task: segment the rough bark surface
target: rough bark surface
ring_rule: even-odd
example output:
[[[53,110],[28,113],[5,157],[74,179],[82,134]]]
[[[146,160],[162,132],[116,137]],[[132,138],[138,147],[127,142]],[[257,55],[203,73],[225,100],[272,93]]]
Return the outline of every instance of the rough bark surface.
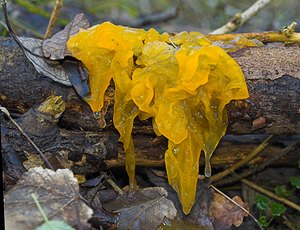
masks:
[[[113,86],[107,91],[105,105],[100,119],[96,120],[88,105],[78,96],[73,88],[62,85],[38,74],[11,38],[0,38],[0,104],[5,107],[14,115],[18,115],[17,121],[25,131],[49,158],[52,163],[56,168],[66,167],[71,167],[76,174],[85,174],[94,173],[107,168],[125,165],[122,145],[118,141],[119,136],[112,125],[113,103]],[[228,134],[238,134],[243,136],[225,136],[211,159],[213,168],[226,168],[244,158],[252,151],[270,134],[277,134],[282,136],[272,143],[252,164],[259,164],[278,155],[283,148],[300,139],[300,49],[296,47],[290,47],[278,46],[272,47],[244,49],[230,55],[240,64],[245,75],[250,94],[250,98],[245,101],[231,102],[228,106],[229,121]],[[13,126],[1,115],[1,140],[4,159],[6,185],[18,178],[24,170],[22,163],[26,158],[25,153],[32,153],[36,152]],[[133,138],[136,145],[137,165],[144,166],[164,166],[164,153],[167,147],[167,139],[155,137],[149,121],[141,122],[135,122]],[[66,109],[57,125],[47,114],[40,114],[36,107],[50,95],[61,95],[66,104]],[[299,144],[287,157],[275,163],[281,165],[295,165],[299,157]]]
[[[239,63],[246,77],[250,95],[250,98],[242,102],[231,102],[228,106],[229,122],[228,133],[233,134],[246,134],[253,133],[276,134],[300,134],[300,51],[299,47],[286,47],[282,45],[278,46],[269,46],[244,49],[230,55]],[[62,95],[64,100],[67,104],[67,108],[61,119],[61,126],[74,129],[90,131],[99,131],[103,128],[107,128],[112,127],[113,101],[113,88],[111,87],[106,94],[107,98],[101,117],[97,121],[94,117],[89,107],[76,93],[72,87],[68,87],[55,82],[48,78],[37,73],[30,62],[26,59],[24,55],[11,38],[0,38],[0,78],[1,82],[0,91],[0,101],[1,105],[6,107],[12,112],[23,113],[33,106],[40,103],[50,95]],[[135,132],[144,133],[148,134],[152,132],[148,122],[137,122],[135,126]]]
[[[42,113],[35,109],[31,109],[15,120],[25,132],[34,142],[48,158],[54,168],[72,168],[75,174],[88,174],[95,173],[108,168],[120,167],[124,166],[125,159],[122,145],[118,142],[119,136],[114,130],[107,130],[103,132],[92,131],[94,132],[68,130],[59,128],[52,117],[47,114]],[[222,140],[214,154],[211,160],[213,168],[218,169],[229,167],[250,154],[269,135],[247,135],[237,136],[227,135]],[[20,163],[37,152],[10,122],[2,119],[1,125],[2,133],[2,148],[6,154],[10,158],[4,158],[9,166],[10,162],[15,167],[22,168]],[[137,133],[132,136],[135,142],[136,158],[136,163],[138,166],[159,167],[164,166],[164,153],[167,148],[167,139]],[[300,140],[300,135],[293,136],[283,136],[273,139],[268,147],[254,160],[249,163],[249,166],[259,164],[265,161],[273,158],[280,154],[283,148]],[[294,147],[286,158],[280,159],[274,164],[281,165],[295,165],[299,157],[299,145]],[[201,157],[201,165],[204,165],[204,158]]]

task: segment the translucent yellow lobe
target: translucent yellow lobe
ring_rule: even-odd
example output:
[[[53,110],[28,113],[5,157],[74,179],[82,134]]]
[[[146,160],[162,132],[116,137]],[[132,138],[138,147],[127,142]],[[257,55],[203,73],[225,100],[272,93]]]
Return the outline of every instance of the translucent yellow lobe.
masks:
[[[113,78],[115,86],[114,125],[120,134],[120,140],[123,144],[126,157],[126,167],[131,187],[135,182],[135,163],[134,146],[131,134],[134,120],[137,116],[141,119],[152,118],[153,128],[157,135],[164,135],[169,141],[165,157],[166,168],[169,182],[177,192],[181,201],[184,213],[188,214],[194,204],[199,168],[199,160],[201,151],[205,152],[205,175],[210,176],[211,172],[209,160],[219,141],[225,133],[227,125],[227,117],[225,107],[231,100],[243,99],[249,97],[243,74],[236,62],[222,49],[213,45],[202,34],[195,32],[183,32],[174,36],[159,33],[153,29],[147,31],[118,26],[107,22],[80,32],[69,39],[67,46],[72,55],[84,63],[89,72],[89,83],[91,91],[91,97],[86,99],[93,111],[100,111],[103,105],[105,91]]]

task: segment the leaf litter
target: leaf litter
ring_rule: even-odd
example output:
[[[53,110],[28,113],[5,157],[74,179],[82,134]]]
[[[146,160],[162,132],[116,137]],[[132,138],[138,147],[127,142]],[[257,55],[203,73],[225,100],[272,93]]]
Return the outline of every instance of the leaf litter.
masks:
[[[80,199],[78,183],[72,172],[67,169],[58,169],[56,172],[48,169],[44,169],[41,167],[36,167],[23,174],[23,175],[15,186],[10,190],[8,192],[4,198],[5,221],[6,229],[20,229],[25,230],[34,229],[43,224],[44,220],[35,203],[31,196],[33,193],[37,194],[39,202],[49,220],[63,220],[72,226],[74,226],[79,223],[83,226],[92,215],[93,211]]]
[[[71,35],[76,35],[74,34],[78,33],[81,28],[87,29],[90,25],[90,24],[86,18],[85,18],[83,13],[79,13],[81,14],[77,14],[71,22],[67,24],[63,30],[57,33],[50,38],[45,40],[42,42],[42,46],[43,54],[48,58],[52,60],[60,60],[65,58],[65,56],[71,56],[71,53],[67,50],[66,43]]]
[[[119,214],[119,217],[117,225],[118,229],[157,229],[163,222],[165,218],[171,220],[175,218],[177,211],[172,201],[166,198],[168,194],[164,188],[160,187],[149,187],[137,191],[132,195],[125,194],[104,206],[106,210]]]
[[[243,222],[243,218],[249,215],[245,212],[239,207],[227,199],[223,196],[217,193],[215,193],[213,202],[211,206],[211,214],[214,218],[214,225],[216,229],[222,230],[231,229],[232,224],[236,227],[239,227]],[[234,198],[233,196],[233,201],[234,201],[244,208],[248,209],[248,207],[247,203],[243,202],[241,198],[239,196],[235,196]]]
[[[42,40],[33,38],[22,37],[18,37],[18,38],[22,44],[24,46],[29,50],[33,52],[29,52],[25,51],[25,54],[28,59],[34,66],[37,71],[38,72],[43,75],[50,78],[55,81],[68,86],[71,86],[71,83],[66,72],[63,67],[62,67],[58,61],[54,61],[48,60],[45,58],[43,58],[42,45]]]
[[[54,172],[48,169],[44,170],[40,167],[32,169],[22,177],[18,183],[5,197],[5,219],[8,225],[12,229],[31,229],[32,226],[38,226],[37,221],[42,222],[42,218],[37,218],[29,221],[28,216],[40,216],[37,209],[33,208],[29,210],[27,205],[32,205],[34,201],[30,200],[30,192],[37,191],[43,206],[49,218],[54,218],[59,215],[69,223],[74,225],[76,222],[73,215],[68,215],[79,209],[73,207],[74,203],[80,206],[86,212],[79,215],[84,217],[85,222],[91,217],[92,211],[84,204],[79,200],[78,185],[70,170]],[[82,14],[78,14],[63,30],[56,34],[51,39],[42,40],[31,38],[18,37],[23,45],[32,52],[25,52],[26,57],[31,61],[38,72],[60,83],[68,86],[73,85],[81,97],[86,96],[89,89],[86,89],[87,77],[83,79],[81,74],[82,85],[76,88],[79,78],[77,73],[77,80],[71,80],[61,62],[55,61],[63,59],[70,54],[66,47],[66,42],[70,36],[76,34],[80,28],[88,28],[89,24]],[[147,227],[147,229],[156,229],[163,221],[165,217],[169,219],[174,219],[177,212],[172,201],[166,199],[167,193],[162,187],[142,189],[136,192],[133,197],[126,195],[120,197],[116,200],[105,206],[108,210],[119,213],[118,229],[133,229]],[[224,225],[224,229],[232,225],[239,226],[242,222],[243,218],[242,211],[235,210],[233,215],[233,207],[229,207],[227,203],[220,209],[220,204],[224,204],[219,199],[212,204],[212,212],[215,216],[215,220]],[[22,204],[16,211],[15,203]],[[64,214],[60,211],[61,207],[64,211]],[[220,214],[219,209],[225,211]],[[44,192],[50,192],[48,195]],[[31,226],[26,228],[27,224]],[[66,178],[72,179],[67,181]]]
[[[66,47],[66,42],[70,36],[76,34],[82,28],[88,28],[90,25],[88,21],[84,16],[84,14],[77,14],[71,22],[61,31],[54,35],[51,39],[42,40],[34,38],[22,37],[16,36],[9,22],[5,2],[2,6],[4,11],[7,27],[11,35],[17,44],[24,53],[27,58],[33,65],[37,72],[55,81],[68,86],[73,86],[78,94],[82,97],[88,97],[90,94],[90,90],[88,84],[88,75],[86,70],[80,61],[72,58]],[[69,59],[64,57],[69,56]]]

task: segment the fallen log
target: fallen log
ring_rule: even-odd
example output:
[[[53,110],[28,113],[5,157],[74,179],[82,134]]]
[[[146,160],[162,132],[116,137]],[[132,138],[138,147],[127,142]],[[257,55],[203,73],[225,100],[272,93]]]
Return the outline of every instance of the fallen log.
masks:
[[[61,128],[57,125],[59,116],[65,109],[65,103],[60,99],[56,99],[56,103],[43,103],[38,107],[32,108],[16,119],[22,130],[41,150],[54,169],[63,168],[71,168],[75,174],[91,175],[110,168],[123,167],[125,162],[124,154],[122,145],[118,143],[119,135],[113,129],[109,129],[102,132],[92,131],[94,132],[68,130]],[[43,165],[43,161],[38,157],[37,152],[24,137],[24,135],[11,124],[11,122],[2,118],[1,127],[1,148],[3,152],[4,178],[6,188],[13,184],[21,175],[25,171],[24,167],[29,168],[35,166]],[[211,160],[213,169],[223,169],[232,165],[248,156],[268,135],[249,135],[235,136],[229,135],[224,137],[214,154]],[[254,159],[248,163],[248,166],[259,165],[274,158],[279,159],[274,164],[282,166],[295,166],[298,159],[299,145],[300,135],[285,137],[283,136],[272,141],[264,151]],[[160,167],[164,166],[164,153],[167,148],[167,139],[139,133],[135,133],[133,137],[136,148],[136,163],[138,166],[151,167]],[[289,152],[283,153],[284,147],[294,145]],[[200,164],[201,169],[204,163],[202,156]],[[288,155],[283,159],[279,158]],[[53,100],[48,98],[46,101]]]
[[[244,101],[233,101],[227,106],[228,110],[229,120],[228,133],[233,134],[248,134],[252,133],[269,134],[300,134],[300,49],[297,47],[286,47],[282,45],[242,49],[230,55],[240,64],[245,75],[250,95],[250,98]],[[100,131],[104,128],[108,129],[112,127],[113,104],[113,87],[109,88],[106,94],[106,101],[100,118],[95,119],[92,112],[87,104],[80,98],[72,87],[65,86],[54,81],[37,73],[32,65],[25,57],[21,50],[17,47],[12,39],[8,38],[0,38],[0,78],[1,82],[0,91],[0,103],[13,113],[25,113],[29,108],[42,102],[50,95],[61,95],[66,103],[66,110],[62,116],[60,122],[60,126],[69,129],[73,129],[91,131]],[[146,135],[153,135],[150,122],[137,122],[134,129],[134,133],[142,133]]]
[[[10,38],[0,38],[0,104],[4,106],[14,115],[18,117],[18,121],[27,133],[48,157],[55,168],[71,167],[75,174],[92,174],[108,168],[123,166],[125,161],[122,146],[118,141],[119,136],[112,124],[113,106],[113,86],[108,89],[104,108],[99,119],[95,119],[88,105],[77,94],[73,88],[55,82],[37,73],[21,51]],[[223,169],[229,167],[249,155],[268,135],[273,134],[282,135],[279,139],[273,141],[263,153],[250,163],[257,164],[267,161],[280,153],[282,149],[295,141],[299,141],[300,127],[300,102],[300,50],[296,47],[273,46],[267,47],[244,49],[230,55],[239,63],[245,75],[250,94],[250,98],[242,102],[233,101],[228,105],[229,123],[227,135],[222,140],[211,160],[213,169]],[[133,137],[136,148],[136,162],[138,166],[159,167],[164,165],[164,153],[167,147],[166,139],[156,137],[149,121],[137,121],[134,128]],[[35,153],[35,151],[12,125],[3,119],[1,119],[2,134],[1,138],[2,148],[5,158],[5,180],[13,180],[18,178],[22,172],[22,165],[27,158],[24,153]],[[61,95],[66,104],[66,108],[58,123],[51,120],[50,116],[39,111],[35,108],[50,95]],[[299,156],[299,144],[288,156],[275,162],[276,165],[295,165]],[[232,136],[237,134],[242,136]]]

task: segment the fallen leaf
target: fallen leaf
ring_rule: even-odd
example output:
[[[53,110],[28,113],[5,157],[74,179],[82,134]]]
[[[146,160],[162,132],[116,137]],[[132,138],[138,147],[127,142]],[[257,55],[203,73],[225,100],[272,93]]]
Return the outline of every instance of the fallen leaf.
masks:
[[[70,52],[67,50],[66,43],[71,35],[76,35],[74,34],[78,33],[81,28],[87,29],[90,25],[90,24],[87,19],[82,12],[81,14],[77,14],[71,22],[67,24],[63,30],[57,33],[50,38],[43,41],[42,44],[42,49],[44,56],[52,60],[57,60],[64,59],[65,56],[72,56]]]
[[[209,213],[209,208],[213,197],[211,189],[207,180],[203,181],[199,180],[197,186],[196,201],[189,215],[185,216],[182,210],[180,202],[176,193],[174,189],[168,184],[167,179],[165,173],[163,175],[162,171],[154,170],[155,169],[150,170],[144,169],[144,171],[151,182],[157,186],[163,187],[167,190],[168,194],[167,198],[171,200],[174,204],[177,209],[177,218],[171,221],[169,221],[169,225],[165,222],[165,227],[162,229],[195,229],[195,228],[203,230],[214,230]]]
[[[25,54],[28,59],[34,66],[37,71],[41,74],[50,78],[55,81],[65,85],[70,86],[72,85],[68,77],[67,73],[58,61],[47,60],[47,59],[43,57],[42,46],[42,40],[33,38],[22,37],[18,37],[18,38],[22,44],[27,50],[24,50]],[[26,51],[30,49],[31,52]]]
[[[72,85],[75,89],[76,91],[82,98],[91,96],[90,95],[90,89],[88,83],[88,73],[81,62],[80,61],[66,60],[66,59],[61,62],[61,64],[64,69],[68,74],[68,77]]]
[[[239,227],[243,222],[243,218],[249,215],[245,212],[239,207],[224,197],[219,194],[216,193],[213,202],[211,206],[211,215],[214,219],[213,223],[215,228],[215,229],[222,230],[231,229],[232,224],[233,226]],[[241,206],[248,210],[248,206],[247,203],[243,202],[241,198],[238,196],[236,196],[232,199]]]
[[[88,84],[88,74],[84,67],[79,61],[71,60],[64,60],[61,62],[48,59],[43,56],[42,48],[42,40],[33,38],[19,37],[19,39],[23,46],[25,47],[24,52],[29,61],[33,64],[36,70],[41,74],[45,76],[50,78],[55,81],[68,86],[72,85],[78,94],[82,97],[89,97],[90,91]]]
[[[164,188],[156,187],[151,188],[147,188],[136,191],[133,195],[126,194],[109,203],[104,206],[107,210],[112,211],[119,214],[119,217],[117,225],[118,229],[157,229],[158,226],[162,224],[164,218],[174,219],[177,213],[177,211],[174,206],[173,202],[167,199],[167,193]]]
[[[92,211],[79,197],[79,190],[77,181],[72,172],[67,169],[58,169],[56,172],[48,169],[44,169],[41,166],[31,169],[23,175],[15,186],[10,190],[4,198],[5,224],[7,230],[19,230],[17,229],[27,230],[34,229],[44,223],[44,219],[37,207],[31,195],[33,193],[37,194],[39,202],[48,219],[51,220],[63,220],[71,226],[75,226],[77,223],[86,224],[87,220],[92,216]]]

